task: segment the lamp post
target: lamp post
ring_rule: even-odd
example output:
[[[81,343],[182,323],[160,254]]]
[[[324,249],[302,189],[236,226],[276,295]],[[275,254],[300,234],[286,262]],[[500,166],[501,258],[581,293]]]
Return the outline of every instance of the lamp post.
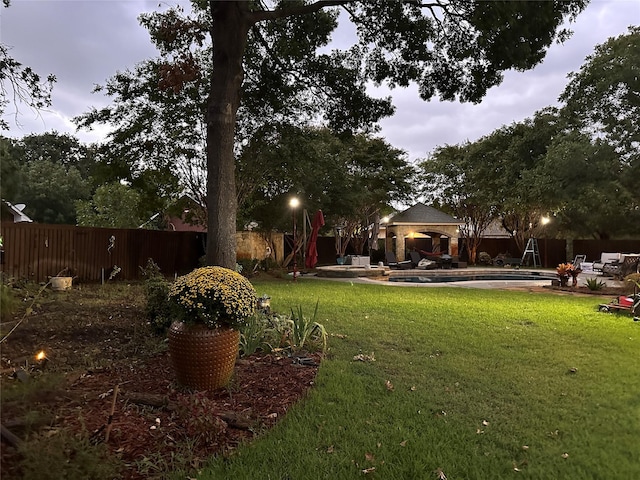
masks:
[[[297,261],[296,256],[297,238],[296,209],[299,205],[299,201],[296,197],[292,197],[289,202],[289,206],[290,206],[292,210],[293,230],[293,278],[296,282],[297,272]]]
[[[546,216],[542,216],[541,221],[543,227],[544,235],[544,262],[543,267],[546,268],[547,266],[547,238],[546,225],[550,222],[550,218]]]

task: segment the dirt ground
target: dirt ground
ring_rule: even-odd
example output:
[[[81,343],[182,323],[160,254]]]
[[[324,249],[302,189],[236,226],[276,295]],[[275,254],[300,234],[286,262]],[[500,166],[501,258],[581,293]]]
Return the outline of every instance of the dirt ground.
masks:
[[[14,318],[2,318],[2,337],[18,323],[31,303],[33,310],[1,344],[2,425],[21,442],[58,435],[62,430],[89,437],[92,444],[106,444],[111,455],[122,463],[121,478],[133,479],[151,478],[141,465],[141,460],[187,456],[191,467],[197,469],[205,459],[215,454],[227,454],[272,426],[312,387],[320,359],[319,355],[306,355],[314,361],[298,362],[294,356],[256,355],[238,361],[231,384],[226,388],[216,391],[193,394],[177,384],[163,338],[153,335],[145,320],[141,287],[122,285],[110,291],[99,286],[74,287],[70,292],[44,292],[41,297],[26,294],[21,308]],[[23,479],[18,451],[3,434],[1,461],[1,479]],[[33,357],[42,349],[48,358],[44,365]]]

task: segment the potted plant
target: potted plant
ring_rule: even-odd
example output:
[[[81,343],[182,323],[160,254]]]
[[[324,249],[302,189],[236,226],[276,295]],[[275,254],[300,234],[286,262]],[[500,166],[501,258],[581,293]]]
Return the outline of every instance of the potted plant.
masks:
[[[255,290],[249,281],[239,273],[222,267],[209,266],[196,269],[186,275],[177,278],[169,290],[168,298],[173,321],[168,331],[169,350],[178,381],[185,386],[200,390],[215,389],[226,385],[232,376],[238,351],[240,335],[239,328],[255,311],[256,301]]]
[[[572,287],[576,287],[578,283],[578,277],[579,275],[582,271],[582,269],[573,265],[571,267],[570,274],[571,278],[572,276]]]
[[[577,283],[577,279],[582,270],[576,267],[570,263],[562,263],[557,266],[556,273],[558,277],[560,282],[560,286],[564,287],[568,285],[568,280],[570,276],[572,279],[572,286],[576,287]]]

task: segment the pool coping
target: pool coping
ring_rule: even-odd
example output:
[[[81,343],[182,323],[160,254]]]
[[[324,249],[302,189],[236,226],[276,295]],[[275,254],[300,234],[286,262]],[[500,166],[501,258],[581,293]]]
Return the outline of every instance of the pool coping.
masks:
[[[447,288],[508,289],[538,287],[548,287],[555,276],[555,269],[538,269],[505,267],[495,268],[482,268],[474,267],[462,269],[445,269],[425,270],[421,269],[391,270],[387,267],[377,267],[373,266],[365,272],[365,268],[360,266],[331,266],[327,267],[317,267],[317,274],[303,274],[299,278],[313,278],[354,283],[364,283],[402,287],[427,288]],[[450,276],[480,275],[489,273],[507,275],[511,274],[515,275],[531,273],[549,275],[539,280],[484,280],[441,282],[413,282],[389,281],[390,277]],[[619,287],[624,283],[603,275],[598,272],[582,273],[578,279],[580,284],[591,278],[596,278],[602,281],[608,286]],[[320,270],[325,270],[321,275]]]

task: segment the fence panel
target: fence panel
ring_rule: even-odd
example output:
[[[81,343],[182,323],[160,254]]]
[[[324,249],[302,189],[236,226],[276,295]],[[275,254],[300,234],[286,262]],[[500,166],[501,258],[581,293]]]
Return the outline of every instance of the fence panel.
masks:
[[[575,254],[585,254],[588,261],[595,261],[600,259],[602,252],[619,253],[640,253],[640,240],[573,240],[573,250]]]
[[[95,282],[107,279],[116,265],[122,269],[116,278],[122,280],[136,280],[142,277],[140,270],[151,257],[166,276],[181,275],[196,267],[199,259],[205,252],[205,234],[197,232],[181,232],[128,229],[95,228],[27,223],[3,223],[1,225],[1,233],[4,239],[4,254],[2,258],[2,271],[10,277],[42,282],[66,269],[79,280]],[[572,249],[567,249],[567,241],[559,239],[538,239],[543,267],[553,267],[567,260],[568,251],[572,250],[576,254],[585,254],[590,261],[599,259],[602,252],[640,253],[640,240],[573,240]],[[492,257],[507,252],[516,257],[522,256],[512,239],[483,239],[478,251],[487,251]],[[335,264],[334,237],[318,237],[319,265]],[[382,251],[373,251],[372,258],[373,263],[382,260]],[[459,239],[460,254],[463,259],[466,254],[463,248],[464,239]],[[285,242],[285,255],[291,249],[290,242]],[[353,254],[352,250],[348,249],[346,254]]]
[[[10,277],[42,282],[66,269],[81,281],[101,281],[108,278],[116,265],[121,269],[116,278],[122,280],[133,280],[142,278],[140,268],[146,265],[148,258],[152,258],[166,275],[183,274],[196,267],[199,259],[204,253],[203,233],[78,227],[66,225],[54,225],[23,223],[2,223],[1,227],[4,244],[2,271]]]

